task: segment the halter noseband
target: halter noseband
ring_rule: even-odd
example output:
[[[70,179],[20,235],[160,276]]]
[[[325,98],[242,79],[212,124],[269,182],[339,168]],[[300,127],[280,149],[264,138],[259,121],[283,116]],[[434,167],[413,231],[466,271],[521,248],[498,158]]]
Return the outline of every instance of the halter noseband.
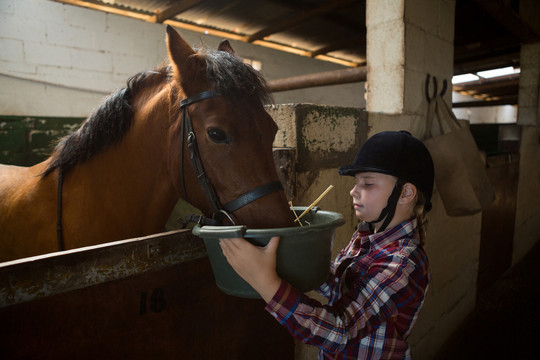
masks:
[[[192,122],[190,117],[186,110],[189,105],[203,100],[221,96],[219,93],[212,91],[205,91],[180,101],[180,108],[182,108],[180,157],[181,165],[181,182],[185,200],[189,202],[184,175],[184,138],[187,138],[189,151],[195,174],[204,193],[212,208],[213,213],[212,220],[198,215],[193,215],[187,216],[183,222],[184,226],[191,222],[198,222],[204,225],[220,225],[225,216],[234,224],[231,214],[240,208],[256,200],[273,192],[284,190],[280,181],[274,181],[258,187],[245,193],[234,200],[229,202],[223,206],[220,201],[210,180],[207,176],[204,169],[200,155]]]

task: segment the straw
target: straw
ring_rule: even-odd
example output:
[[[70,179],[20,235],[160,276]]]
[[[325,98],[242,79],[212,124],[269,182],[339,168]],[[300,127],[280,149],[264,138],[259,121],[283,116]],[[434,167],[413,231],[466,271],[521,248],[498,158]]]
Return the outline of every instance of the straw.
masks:
[[[295,222],[297,221],[301,223],[299,219],[301,218],[318,203],[333,187],[333,185],[330,185],[312,204],[298,217],[296,218]]]
[[[299,221],[299,218],[295,210],[294,209],[292,202],[293,201],[289,201],[289,203],[290,207],[294,214],[296,218],[295,222],[296,221],[298,221],[301,227],[302,226],[304,225]]]

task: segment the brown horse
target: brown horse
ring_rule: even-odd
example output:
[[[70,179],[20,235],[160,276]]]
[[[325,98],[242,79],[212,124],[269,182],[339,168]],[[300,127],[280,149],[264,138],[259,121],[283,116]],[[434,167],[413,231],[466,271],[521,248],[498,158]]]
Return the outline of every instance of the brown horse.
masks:
[[[0,166],[0,261],[4,261],[57,251],[60,243],[67,249],[141,236],[162,231],[171,212],[179,198],[184,198],[208,216],[224,213],[224,223],[244,224],[253,228],[292,226],[292,218],[284,193],[277,184],[278,179],[272,155],[272,145],[277,127],[262,105],[270,98],[263,79],[258,73],[239,59],[226,40],[220,44],[217,51],[203,50],[195,51],[172,27],[167,27],[167,43],[170,65],[135,75],[129,79],[126,87],[110,95],[76,132],[61,140],[50,158],[32,167]]]

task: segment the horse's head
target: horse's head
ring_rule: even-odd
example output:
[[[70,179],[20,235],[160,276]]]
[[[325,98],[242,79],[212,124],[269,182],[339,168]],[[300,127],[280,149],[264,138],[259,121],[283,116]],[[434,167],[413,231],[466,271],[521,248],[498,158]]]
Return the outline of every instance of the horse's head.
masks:
[[[272,144],[278,128],[264,108],[264,102],[270,99],[263,79],[255,70],[241,61],[226,40],[214,51],[204,50],[196,51],[180,37],[174,29],[167,27],[167,45],[171,65],[170,94],[172,123],[170,137],[171,155],[169,161],[169,168],[179,195],[210,216],[223,206],[237,224],[244,224],[252,228],[263,228],[292,226],[292,216],[283,190],[281,190],[272,155]],[[191,162],[193,157],[200,158],[200,164]],[[200,178],[208,178],[207,186]],[[211,201],[213,195],[217,200]]]

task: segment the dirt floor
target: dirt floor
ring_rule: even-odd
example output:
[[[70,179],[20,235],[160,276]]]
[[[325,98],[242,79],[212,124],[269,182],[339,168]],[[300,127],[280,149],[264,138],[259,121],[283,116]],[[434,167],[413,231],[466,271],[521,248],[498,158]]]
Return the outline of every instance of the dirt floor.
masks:
[[[526,359],[540,359],[540,240],[536,245],[522,261],[507,272],[494,284],[487,290],[479,296],[476,309],[463,326],[450,340],[435,359],[440,360],[485,359]]]

